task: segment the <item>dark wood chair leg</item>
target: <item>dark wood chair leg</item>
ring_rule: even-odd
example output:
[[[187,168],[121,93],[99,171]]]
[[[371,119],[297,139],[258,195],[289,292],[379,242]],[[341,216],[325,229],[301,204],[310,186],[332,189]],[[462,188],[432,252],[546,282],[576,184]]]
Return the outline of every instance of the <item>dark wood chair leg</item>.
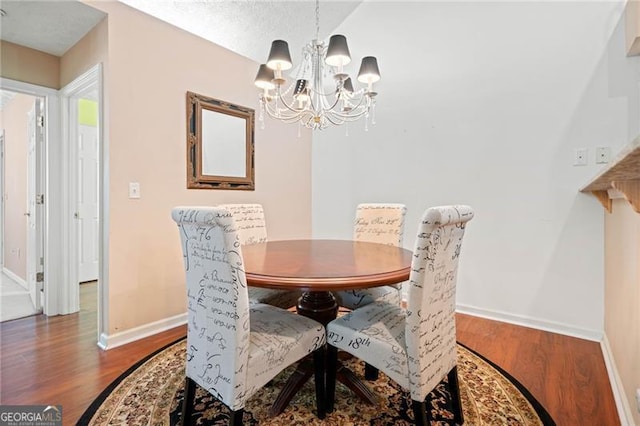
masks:
[[[336,376],[337,364],[338,352],[337,348],[327,344],[327,350],[326,393],[326,412],[329,413],[333,412],[335,398]]]
[[[416,426],[430,426],[430,414],[427,410],[427,405],[424,401],[420,401],[412,400],[412,407],[414,415],[415,423]]]
[[[229,426],[242,426],[243,424],[243,419],[244,409],[241,408],[241,409],[233,411],[233,409],[230,413]]]
[[[325,419],[325,408],[326,404],[325,399],[326,392],[325,381],[325,368],[326,364],[325,353],[325,348],[322,347],[313,352],[314,361],[315,383],[317,414],[318,419]]]
[[[367,363],[365,363],[365,379],[373,381],[378,379],[379,372],[378,369]]]
[[[456,424],[460,425],[464,424],[464,419],[461,400],[460,396],[458,376],[457,373],[457,367],[454,367],[448,374],[448,381],[452,402],[452,407],[454,415],[454,420]]]
[[[182,412],[182,422],[183,426],[188,426],[192,424],[192,418],[194,401],[195,397],[196,383],[190,377],[186,377],[185,383],[185,387],[183,403]]]

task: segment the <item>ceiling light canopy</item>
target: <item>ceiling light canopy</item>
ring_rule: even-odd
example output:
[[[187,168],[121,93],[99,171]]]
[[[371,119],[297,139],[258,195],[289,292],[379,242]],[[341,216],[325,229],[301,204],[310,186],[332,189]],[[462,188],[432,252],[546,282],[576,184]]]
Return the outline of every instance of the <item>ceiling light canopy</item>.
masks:
[[[266,64],[261,64],[254,82],[257,87],[261,89],[259,118],[264,128],[264,113],[275,119],[288,123],[298,123],[312,129],[323,129],[331,125],[341,125],[364,117],[366,130],[370,118],[374,125],[375,98],[377,94],[373,89],[373,84],[381,79],[376,57],[371,56],[363,57],[357,79],[364,87],[354,91],[353,81],[343,68],[352,61],[346,37],[342,35],[331,35],[328,45],[319,39],[319,0],[316,0],[316,38],[303,47],[302,61],[291,73],[292,81],[288,82],[282,72],[293,68],[287,41],[274,39]],[[323,76],[333,74],[333,79],[325,84]]]

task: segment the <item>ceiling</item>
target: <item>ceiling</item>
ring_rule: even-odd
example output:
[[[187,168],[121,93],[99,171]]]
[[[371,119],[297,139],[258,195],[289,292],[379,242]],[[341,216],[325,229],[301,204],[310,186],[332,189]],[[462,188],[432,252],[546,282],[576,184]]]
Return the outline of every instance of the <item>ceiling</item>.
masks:
[[[0,39],[45,52],[57,56],[61,56],[107,15],[78,1],[44,1],[6,0],[0,2],[0,8],[7,13],[1,18]]]
[[[145,0],[120,0],[125,4],[215,43],[258,62],[266,62],[271,40],[282,39],[289,41],[292,58],[296,61],[303,45],[315,37],[315,2],[308,0],[278,1],[254,0],[177,0],[173,1]],[[0,6],[7,14],[1,19],[0,36],[4,40],[59,56],[63,54],[107,15],[80,2],[52,0],[47,1],[3,0]],[[327,1],[320,3],[320,38],[326,38],[362,1]]]

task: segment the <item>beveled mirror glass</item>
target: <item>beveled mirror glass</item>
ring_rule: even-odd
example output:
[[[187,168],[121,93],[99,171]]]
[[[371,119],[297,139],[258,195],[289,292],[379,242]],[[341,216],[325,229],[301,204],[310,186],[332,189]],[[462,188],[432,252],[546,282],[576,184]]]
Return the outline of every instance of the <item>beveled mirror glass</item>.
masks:
[[[254,110],[187,91],[187,188],[208,189],[230,189],[251,190],[255,189],[254,168]]]

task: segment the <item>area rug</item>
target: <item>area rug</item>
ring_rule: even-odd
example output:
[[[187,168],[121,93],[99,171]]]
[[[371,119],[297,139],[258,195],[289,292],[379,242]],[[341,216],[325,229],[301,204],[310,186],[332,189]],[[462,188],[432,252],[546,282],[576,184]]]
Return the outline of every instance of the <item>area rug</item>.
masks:
[[[115,381],[96,399],[79,420],[79,425],[182,425],[181,408],[183,398],[186,343],[184,339],[162,349],[136,364]],[[410,395],[381,373],[378,380],[366,382],[375,393],[380,396],[380,403],[375,406],[364,405],[350,390],[337,384],[335,410],[322,421],[315,416],[315,393],[313,381],[308,382],[294,398],[283,413],[275,417],[268,417],[268,409],[294,368],[290,367],[280,374],[266,387],[253,396],[247,403],[243,420],[245,425],[287,426],[292,425],[413,425]],[[556,425],[548,413],[523,386],[497,366],[471,350],[458,344],[458,370],[465,425]],[[226,425],[228,421],[228,409],[197,386],[194,425]],[[445,385],[441,384],[430,396],[432,411],[436,416],[435,424],[448,424],[453,417],[448,405],[450,399]],[[354,358],[344,361],[359,377],[363,377],[363,363]]]

